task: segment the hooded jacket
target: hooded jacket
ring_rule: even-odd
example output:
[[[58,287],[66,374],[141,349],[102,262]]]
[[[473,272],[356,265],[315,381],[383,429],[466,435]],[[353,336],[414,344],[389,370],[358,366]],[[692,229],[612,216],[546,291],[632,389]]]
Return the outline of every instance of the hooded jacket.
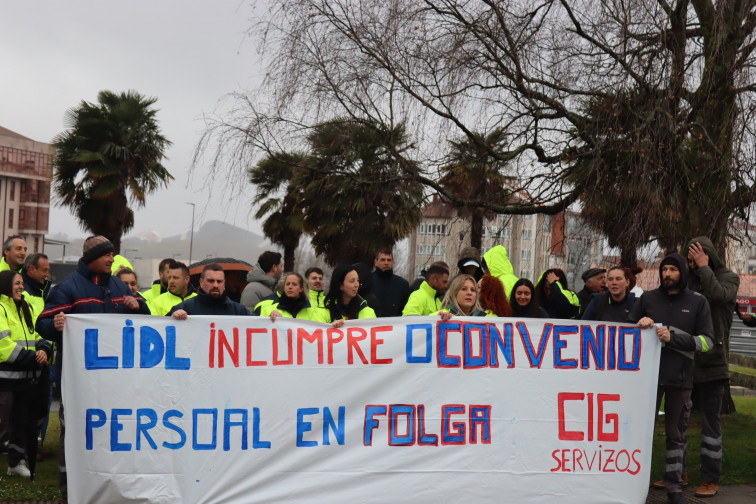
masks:
[[[713,334],[714,345],[706,354],[696,354],[694,362],[694,383],[728,379],[729,375],[728,359],[729,351],[729,336],[733,318],[733,314],[736,309],[736,298],[740,282],[739,276],[726,268],[723,262],[718,256],[713,243],[706,236],[700,236],[692,239],[688,245],[688,250],[693,243],[700,243],[709,260],[709,265],[699,267],[691,274],[687,284],[689,289],[702,294],[707,300],[710,306],[714,333]]]
[[[256,304],[265,298],[271,295],[276,284],[277,280],[267,275],[262,269],[258,262],[247,274],[247,284],[242,293],[240,300],[241,304],[247,307],[250,311],[254,310]]]
[[[30,382],[35,376],[35,370],[40,368],[36,361],[36,350],[44,350],[50,358],[52,354],[51,345],[27,325],[22,314],[13,299],[3,294],[0,298],[0,390],[13,390],[19,388],[22,381]],[[34,308],[30,307],[33,315]]]
[[[669,386],[692,389],[693,381],[693,364],[694,352],[707,352],[712,345],[713,329],[709,305],[705,297],[688,289],[689,268],[686,260],[680,254],[674,253],[665,257],[659,267],[660,287],[646,292],[637,300],[628,317],[629,322],[637,323],[642,317],[650,317],[654,322],[669,327],[671,341],[662,347],[659,371],[659,386]],[[664,286],[662,276],[663,265],[671,261],[680,271],[680,293],[669,294]]]
[[[419,288],[410,295],[407,303],[402,312],[403,316],[415,315],[426,316],[438,312],[441,308],[441,297],[438,293],[427,281],[423,281]]]
[[[508,257],[507,251],[505,247],[501,245],[497,245],[489,250],[482,256],[491,275],[497,277],[503,284],[505,294],[508,300],[512,289],[518,278],[513,272],[513,267]]]

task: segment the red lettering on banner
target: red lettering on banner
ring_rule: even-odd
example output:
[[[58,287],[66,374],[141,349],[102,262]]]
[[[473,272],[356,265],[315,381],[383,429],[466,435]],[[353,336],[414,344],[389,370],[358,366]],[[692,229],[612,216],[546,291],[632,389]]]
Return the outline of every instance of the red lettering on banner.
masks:
[[[391,364],[394,360],[390,358],[382,359],[378,359],[377,354],[378,346],[382,345],[385,341],[381,338],[378,338],[378,332],[389,332],[393,331],[393,326],[382,326],[380,327],[375,327],[371,328],[370,332],[371,340],[371,364]]]
[[[564,392],[558,394],[558,439],[564,441],[584,441],[586,432],[588,441],[593,441],[595,432],[597,441],[606,442],[617,442],[619,438],[619,415],[615,413],[605,413],[605,403],[620,401],[620,394],[604,394]],[[586,406],[587,414],[585,419],[587,426],[586,431],[568,431],[566,425],[565,404],[569,401],[583,401],[587,398],[588,402]],[[604,432],[605,424],[611,424],[614,428],[609,432]],[[598,412],[594,419],[594,394]]]
[[[359,341],[364,341],[367,337],[367,331],[359,327],[348,327],[347,332],[348,358],[348,364],[354,364],[354,352],[356,352],[363,364],[368,364],[368,361],[359,345]]]
[[[254,333],[264,334],[268,331],[266,329],[254,328],[246,328],[246,366],[263,366],[267,365],[267,361],[263,360],[261,361],[256,361],[252,359],[252,355],[253,341],[252,337]]]

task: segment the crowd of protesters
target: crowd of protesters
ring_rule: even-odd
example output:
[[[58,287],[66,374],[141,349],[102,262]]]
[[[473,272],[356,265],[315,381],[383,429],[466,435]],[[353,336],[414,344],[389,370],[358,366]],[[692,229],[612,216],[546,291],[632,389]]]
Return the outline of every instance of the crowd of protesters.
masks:
[[[8,454],[8,475],[31,476],[25,461],[28,447],[45,427],[45,419],[33,414],[28,397],[41,392],[48,405],[49,378],[60,380],[65,315],[81,313],[125,313],[166,316],[181,320],[193,315],[237,315],[296,318],[342,326],[345,320],[380,317],[437,316],[442,320],[458,317],[499,317],[575,319],[637,324],[643,328],[654,328],[662,347],[656,407],[665,399],[666,459],[664,478],[654,485],[666,489],[670,502],[685,502],[682,491],[687,482],[685,454],[687,422],[693,397],[702,413],[701,485],[696,495],[707,496],[717,494],[721,470],[722,440],[719,413],[729,375],[727,361],[729,334],[740,277],[726,268],[709,238],[697,237],[687,245],[687,259],[675,253],[667,255],[659,265],[660,288],[644,293],[636,287],[634,273],[623,266],[594,267],[582,273],[584,288],[577,293],[569,288],[564,271],[550,267],[534,281],[516,277],[504,246],[495,246],[481,256],[475,248],[464,248],[454,271],[444,262],[431,263],[412,284],[395,273],[392,250],[377,251],[372,268],[366,264],[338,265],[333,269],[327,290],[322,269],[313,266],[302,273],[284,271],[280,252],[265,251],[249,273],[239,304],[227,296],[224,269],[216,263],[205,265],[195,291],[187,265],[169,258],[159,262],[158,277],[149,289],[139,293],[137,274],[104,236],[87,238],[76,271],[50,289],[48,257],[40,253],[26,255],[26,244],[19,235],[4,241],[0,277],[0,444]],[[60,405],[60,488],[65,499],[66,493],[64,405]]]

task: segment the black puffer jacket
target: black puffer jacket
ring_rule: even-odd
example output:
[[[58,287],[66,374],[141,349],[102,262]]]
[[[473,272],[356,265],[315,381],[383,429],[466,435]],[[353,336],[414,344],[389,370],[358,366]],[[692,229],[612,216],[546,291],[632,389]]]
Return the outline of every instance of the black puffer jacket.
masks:
[[[688,250],[693,243],[700,243],[709,260],[709,265],[700,267],[690,275],[688,282],[688,288],[705,296],[710,306],[714,332],[713,337],[714,345],[708,353],[695,355],[694,378],[695,383],[729,379],[728,359],[729,351],[729,336],[736,304],[736,298],[740,281],[739,276],[726,268],[723,262],[718,256],[713,244],[706,236],[700,236],[692,239],[688,246]]]
[[[693,388],[693,364],[694,352],[706,352],[712,345],[713,326],[708,302],[704,296],[687,289],[689,270],[687,262],[681,255],[674,253],[665,257],[659,268],[660,288],[645,292],[635,304],[629,315],[629,321],[636,322],[644,317],[649,317],[656,323],[669,327],[671,340],[662,348],[659,372],[659,385],[686,388]],[[680,281],[681,291],[676,294],[669,294],[663,284],[661,272],[664,264],[670,260],[680,269]]]

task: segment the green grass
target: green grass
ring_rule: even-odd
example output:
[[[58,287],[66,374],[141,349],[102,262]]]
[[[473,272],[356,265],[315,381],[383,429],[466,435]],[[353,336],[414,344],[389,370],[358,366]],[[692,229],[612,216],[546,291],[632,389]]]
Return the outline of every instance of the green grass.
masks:
[[[756,376],[756,369],[745,367],[730,365],[730,370],[744,374],[752,375]]]
[[[27,500],[52,500],[60,498],[60,492],[58,488],[58,468],[59,422],[57,413],[51,413],[45,440],[39,450],[45,454],[44,458],[37,463],[34,481],[16,476],[12,477],[5,474],[7,467],[7,460],[4,454],[0,466],[0,479],[0,500],[10,499]]]
[[[722,485],[743,484],[756,484],[756,450],[756,397],[734,396],[737,413],[721,417],[723,432],[723,459],[721,481]],[[701,483],[699,467],[701,424],[699,411],[693,411],[688,428],[688,452],[687,463],[690,485],[697,485]],[[657,421],[654,435],[651,476],[652,482],[662,478],[665,452],[664,419],[661,415]]]

